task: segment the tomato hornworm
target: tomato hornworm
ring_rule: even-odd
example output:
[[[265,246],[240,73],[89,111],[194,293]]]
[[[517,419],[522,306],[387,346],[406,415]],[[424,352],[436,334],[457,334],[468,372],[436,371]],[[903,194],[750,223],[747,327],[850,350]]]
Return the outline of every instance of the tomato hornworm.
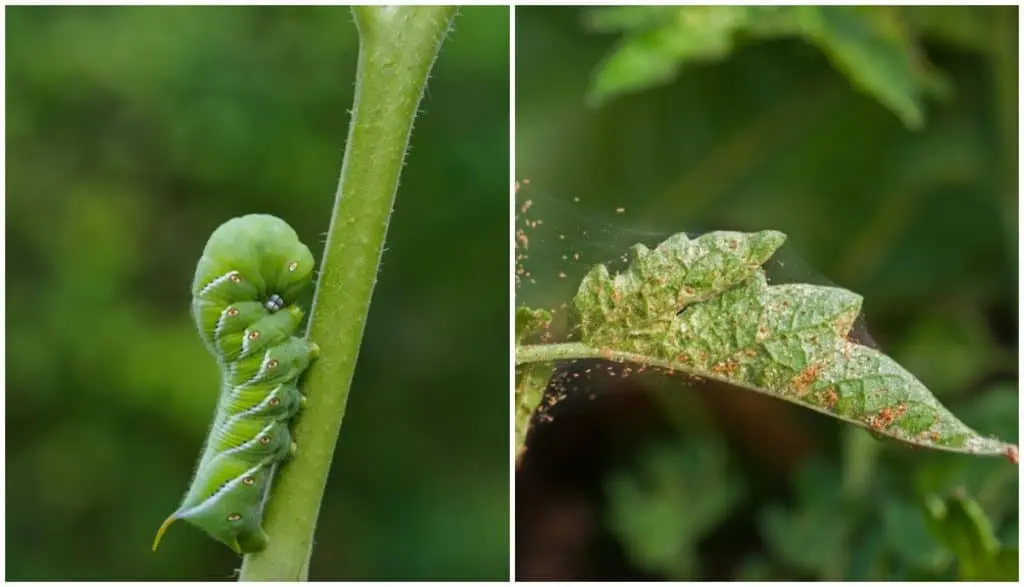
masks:
[[[269,538],[262,527],[263,510],[276,468],[296,453],[288,425],[305,403],[297,381],[320,351],[314,342],[295,336],[304,314],[294,301],[311,284],[314,267],[313,255],[287,223],[273,215],[253,214],[228,220],[213,232],[199,261],[192,287],[192,315],[203,341],[220,364],[221,387],[215,415],[192,484],[180,506],[160,526],[152,546],[155,552],[166,529],[176,520],[186,520],[241,554],[263,550]]]

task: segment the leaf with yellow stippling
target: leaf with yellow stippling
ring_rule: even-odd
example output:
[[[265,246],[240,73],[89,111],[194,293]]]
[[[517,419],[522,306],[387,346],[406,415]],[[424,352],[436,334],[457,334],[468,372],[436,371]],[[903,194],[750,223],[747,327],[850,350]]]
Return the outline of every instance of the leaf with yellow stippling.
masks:
[[[534,309],[523,306],[516,307],[515,324],[516,343],[520,344],[527,338],[539,332],[549,325],[552,317],[549,311],[541,309]]]
[[[633,247],[630,267],[613,277],[604,265],[595,266],[585,277],[574,300],[583,344],[606,351],[611,358],[617,352],[704,378],[710,378],[771,395],[866,428],[879,435],[914,445],[968,454],[1003,455],[1016,461],[1017,446],[979,435],[950,413],[914,376],[882,352],[847,340],[849,332],[860,311],[861,296],[840,288],[798,284],[770,286],[760,266],[781,246],[786,236],[773,230],[755,233],[713,232],[692,240],[681,234],[670,238],[652,250],[640,245]]]

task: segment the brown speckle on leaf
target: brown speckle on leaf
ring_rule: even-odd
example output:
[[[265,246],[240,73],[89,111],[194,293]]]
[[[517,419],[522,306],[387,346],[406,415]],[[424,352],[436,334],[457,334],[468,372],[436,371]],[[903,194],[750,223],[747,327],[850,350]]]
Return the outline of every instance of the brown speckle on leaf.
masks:
[[[810,365],[799,373],[793,380],[792,385],[797,395],[803,395],[806,391],[808,386],[816,381],[819,373],[819,368],[815,365]]]
[[[905,403],[900,403],[891,408],[887,407],[881,409],[868,419],[868,423],[871,428],[875,430],[884,430],[893,424],[893,422],[904,415],[907,409]]]
[[[830,388],[824,392],[823,403],[827,409],[831,410],[834,409],[838,402],[838,395],[833,388]]]
[[[728,359],[720,363],[715,364],[711,367],[712,372],[728,376],[732,375],[739,369],[739,364],[733,359]]]

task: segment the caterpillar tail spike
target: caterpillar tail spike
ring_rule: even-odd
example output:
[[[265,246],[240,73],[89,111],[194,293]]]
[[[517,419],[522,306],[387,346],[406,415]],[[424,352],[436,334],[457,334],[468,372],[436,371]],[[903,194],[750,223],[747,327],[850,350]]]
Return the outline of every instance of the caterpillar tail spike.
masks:
[[[296,335],[305,315],[295,302],[311,283],[314,267],[312,254],[286,222],[271,215],[253,214],[229,220],[216,229],[205,246],[193,279],[191,314],[203,342],[221,367],[221,391],[216,410],[192,483],[179,508],[161,524],[153,544],[154,552],[171,523],[181,518],[240,554],[262,551],[270,538],[262,527],[263,512],[275,471],[296,452],[288,425],[305,403],[296,383],[319,354],[319,346]]]
[[[171,515],[162,523],[157,532],[152,547],[152,551],[156,552],[164,534],[173,522],[177,521],[177,513]]]

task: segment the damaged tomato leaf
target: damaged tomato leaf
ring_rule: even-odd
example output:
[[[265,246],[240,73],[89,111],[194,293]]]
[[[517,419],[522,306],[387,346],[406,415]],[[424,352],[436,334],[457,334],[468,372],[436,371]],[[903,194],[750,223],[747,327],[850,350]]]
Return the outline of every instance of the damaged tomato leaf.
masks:
[[[515,320],[515,325],[516,343],[521,344],[525,339],[538,333],[548,328],[552,317],[549,311],[541,309],[534,309],[523,306],[516,307]]]
[[[632,248],[629,268],[613,276],[604,265],[595,266],[582,281],[574,301],[582,344],[606,359],[646,364],[732,384],[780,398],[871,430],[875,434],[916,446],[975,455],[1003,455],[1016,462],[1017,446],[975,432],[950,413],[921,382],[891,358],[873,348],[852,342],[848,337],[861,308],[862,297],[842,288],[800,284],[769,285],[761,265],[777,251],[787,237],[776,230],[747,233],[718,231],[692,239],[679,233],[651,250],[639,244]]]

